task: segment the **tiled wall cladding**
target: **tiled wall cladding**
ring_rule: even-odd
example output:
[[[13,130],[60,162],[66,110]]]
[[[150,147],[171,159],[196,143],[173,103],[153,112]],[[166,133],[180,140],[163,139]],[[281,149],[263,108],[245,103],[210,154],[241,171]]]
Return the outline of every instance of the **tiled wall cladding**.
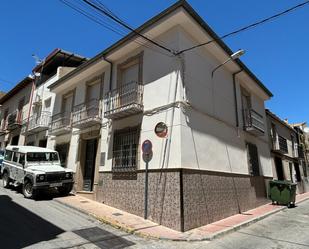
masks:
[[[180,183],[179,172],[168,172],[166,171],[162,173],[158,172],[149,172],[149,200],[148,205],[149,209],[148,212],[149,216],[148,218],[153,221],[176,230],[180,230]],[[135,179],[127,179],[119,177],[117,179],[113,179],[112,173],[100,173],[99,187],[97,193],[97,200],[106,204],[139,216],[144,216],[144,184],[145,176],[144,171],[136,175]]]
[[[265,182],[263,177],[255,177],[236,175],[217,173],[198,171],[190,171],[185,170],[183,174],[183,184],[184,216],[184,230],[189,230],[227,217],[238,213],[238,204],[242,212],[270,202],[266,198]]]
[[[183,206],[184,218],[183,223],[185,231],[219,220],[238,213],[238,202],[242,212],[248,210],[268,202],[266,196],[265,182],[263,177],[254,177],[202,171],[183,170]],[[179,231],[181,230],[180,185],[180,171],[164,171],[163,173],[157,172],[149,172],[149,219],[155,222]],[[99,185],[96,200],[101,202],[139,216],[143,217],[144,213],[144,172],[139,172],[132,179],[118,178],[116,180],[112,173],[100,173]]]

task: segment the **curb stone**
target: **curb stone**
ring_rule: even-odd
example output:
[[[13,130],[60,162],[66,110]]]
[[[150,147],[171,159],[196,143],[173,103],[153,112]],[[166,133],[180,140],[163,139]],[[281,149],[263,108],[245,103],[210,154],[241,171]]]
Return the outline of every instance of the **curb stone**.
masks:
[[[57,202],[67,207],[71,208],[91,217],[99,221],[104,224],[110,225],[112,227],[127,233],[130,234],[136,235],[143,238],[156,240],[179,241],[211,241],[233,232],[240,230],[240,229],[251,225],[272,215],[289,208],[287,206],[283,206],[275,210],[269,212],[236,225],[215,233],[199,238],[190,238],[191,234],[182,238],[176,239],[172,239],[164,237],[156,236],[152,236],[152,235],[137,231],[133,228],[128,226],[122,225],[118,222],[114,220],[115,221],[111,221],[103,216],[98,216],[92,213],[90,213],[82,209],[61,201],[62,200],[54,199]],[[303,199],[296,202],[297,205],[305,201],[309,200],[309,197]]]

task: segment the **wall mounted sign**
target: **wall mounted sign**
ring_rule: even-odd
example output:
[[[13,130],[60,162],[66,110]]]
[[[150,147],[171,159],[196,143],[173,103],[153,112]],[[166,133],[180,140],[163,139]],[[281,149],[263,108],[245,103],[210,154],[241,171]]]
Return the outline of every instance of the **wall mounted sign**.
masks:
[[[163,122],[159,122],[155,127],[155,133],[158,137],[163,138],[165,138],[166,137],[168,132],[168,128],[166,124]]]

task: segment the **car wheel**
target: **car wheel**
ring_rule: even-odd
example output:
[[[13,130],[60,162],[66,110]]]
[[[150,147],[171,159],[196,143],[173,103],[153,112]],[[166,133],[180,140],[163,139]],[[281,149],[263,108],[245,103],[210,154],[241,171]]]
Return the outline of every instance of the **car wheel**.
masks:
[[[2,176],[3,186],[4,188],[8,188],[10,184],[10,180],[8,172],[4,172]]]
[[[33,185],[31,181],[27,180],[29,181],[25,181],[25,183],[23,185],[22,192],[24,196],[24,197],[29,199],[31,198],[35,198],[35,190],[33,189]]]
[[[73,186],[71,185],[67,185],[69,186],[58,187],[58,193],[59,191],[60,195],[65,196],[69,195],[69,194],[72,190]]]

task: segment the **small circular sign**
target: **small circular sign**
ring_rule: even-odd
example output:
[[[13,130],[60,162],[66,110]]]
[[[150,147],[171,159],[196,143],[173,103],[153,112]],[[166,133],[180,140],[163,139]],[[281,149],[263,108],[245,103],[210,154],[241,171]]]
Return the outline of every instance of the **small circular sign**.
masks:
[[[145,140],[142,145],[142,152],[146,154],[150,153],[152,150],[152,144],[150,140]]]
[[[153,156],[153,152],[151,150],[150,153],[143,153],[142,157],[144,162],[146,163],[150,162]]]
[[[155,127],[155,133],[158,137],[163,138],[167,136],[168,130],[168,129],[167,125],[163,122],[159,122]]]

